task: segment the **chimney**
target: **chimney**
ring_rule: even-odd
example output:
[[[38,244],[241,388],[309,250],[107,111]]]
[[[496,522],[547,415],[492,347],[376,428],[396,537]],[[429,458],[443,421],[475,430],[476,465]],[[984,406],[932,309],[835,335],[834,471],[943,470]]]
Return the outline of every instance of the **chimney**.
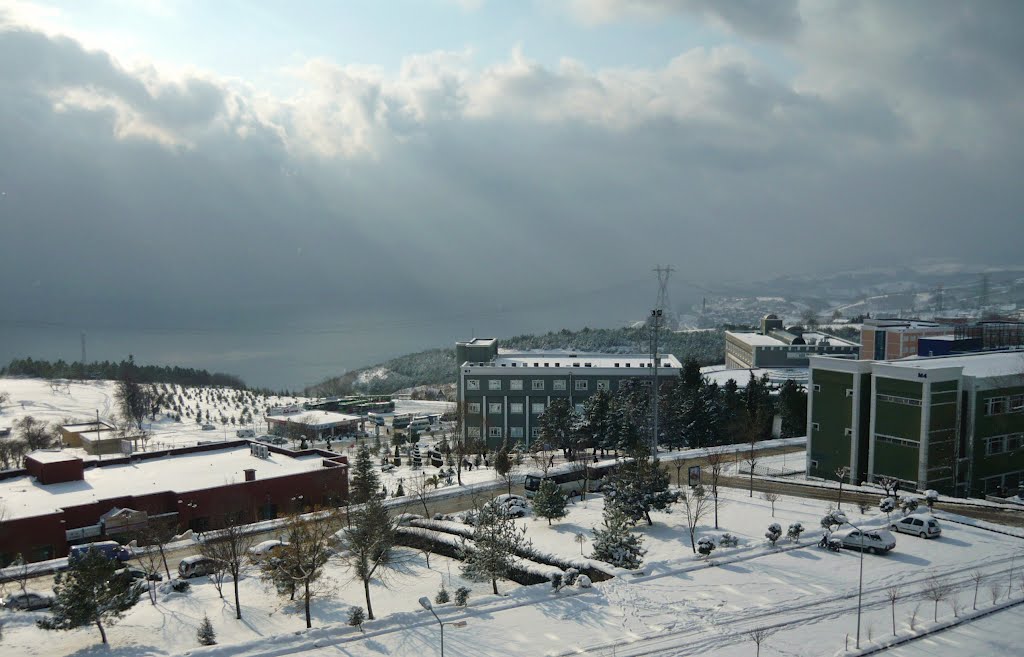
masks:
[[[256,469],[244,469],[245,482],[256,481]]]

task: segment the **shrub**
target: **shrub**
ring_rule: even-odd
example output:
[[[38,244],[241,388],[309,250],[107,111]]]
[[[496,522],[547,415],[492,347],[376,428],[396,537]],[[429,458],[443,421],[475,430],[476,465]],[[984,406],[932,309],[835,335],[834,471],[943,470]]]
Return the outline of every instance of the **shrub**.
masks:
[[[577,588],[584,588],[584,589],[592,587],[592,582],[590,578],[584,574],[580,574],[576,581]]]
[[[173,591],[179,593],[183,593],[187,592],[190,588],[190,582],[186,580],[180,579],[175,579],[171,581],[171,587]]]
[[[774,546],[782,534],[781,526],[777,523],[771,523],[768,530],[765,534],[766,539]]]
[[[437,604],[444,604],[450,601],[450,596],[443,583],[442,583],[441,587],[435,597],[434,602]]]
[[[458,588],[455,593],[455,599],[454,601],[456,606],[464,607],[468,604],[468,600],[470,592],[470,590],[464,586]]]
[[[361,606],[353,606],[349,609],[347,621],[348,625],[359,628],[362,632],[362,626],[365,621],[365,612]]]
[[[550,574],[550,581],[552,588],[556,591],[560,590],[563,585],[563,580],[562,573],[557,572]]]
[[[566,586],[573,586],[577,581],[580,576],[579,571],[574,568],[570,568],[565,570],[563,577],[563,584]]]
[[[796,522],[789,525],[787,536],[794,542],[798,541],[802,532],[805,530],[803,526],[800,522]]]
[[[697,549],[698,553],[705,557],[709,556],[716,547],[714,541],[709,537],[702,537],[697,542]]]
[[[729,533],[724,533],[721,537],[719,541],[719,547],[736,547],[739,543],[739,539]]]
[[[208,616],[204,613],[204,618],[197,631],[197,639],[200,645],[206,646],[215,645],[216,643],[216,635]]]

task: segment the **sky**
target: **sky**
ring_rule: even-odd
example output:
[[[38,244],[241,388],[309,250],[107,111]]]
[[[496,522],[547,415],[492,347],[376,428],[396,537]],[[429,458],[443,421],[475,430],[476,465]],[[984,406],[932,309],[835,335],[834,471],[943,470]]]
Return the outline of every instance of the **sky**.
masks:
[[[673,264],[675,294],[714,288],[715,283],[947,258],[995,265],[1019,261],[1024,159],[1024,2],[728,0],[431,0],[382,2],[101,0],[0,2],[0,324],[170,328],[251,323],[306,326],[397,312],[413,331],[417,320],[539,313],[558,329],[577,310],[594,324],[614,325],[644,315],[656,297],[655,264]]]

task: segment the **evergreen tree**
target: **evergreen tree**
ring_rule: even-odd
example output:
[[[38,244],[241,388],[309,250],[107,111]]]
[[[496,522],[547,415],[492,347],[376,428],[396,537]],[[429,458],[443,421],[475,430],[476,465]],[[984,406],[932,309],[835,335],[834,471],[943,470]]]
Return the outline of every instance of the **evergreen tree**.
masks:
[[[197,639],[200,645],[207,646],[214,645],[217,643],[214,629],[207,615],[204,612],[204,618],[197,631]]]
[[[349,610],[347,623],[351,626],[356,627],[362,631],[362,626],[366,619],[366,615],[362,607],[356,606],[352,606]]]
[[[449,593],[442,582],[441,588],[436,595],[434,601],[437,604],[444,604],[450,601],[450,597]]]
[[[620,509],[631,525],[635,525],[640,519],[645,519],[649,525],[654,525],[650,515],[651,510],[664,510],[678,499],[677,494],[669,490],[669,475],[660,465],[658,461],[652,461],[645,455],[639,454],[632,460],[622,464],[616,472],[606,483],[605,504]]]
[[[780,437],[785,438],[797,436],[802,436],[806,434],[807,403],[807,393],[803,390],[792,380],[786,380],[779,390],[778,404],[782,420]]]
[[[541,481],[540,486],[533,499],[533,510],[538,517],[547,518],[550,527],[552,520],[565,517],[567,513],[566,507],[567,501],[565,493],[560,486],[550,479],[546,478]]]
[[[615,449],[615,438],[611,430],[610,413],[611,396],[607,391],[599,390],[585,401],[581,430],[588,434],[594,447],[602,451],[602,455],[607,450]]]
[[[567,398],[555,398],[548,406],[538,420],[541,440],[550,447],[562,449],[565,458],[570,458],[571,454],[575,449],[575,429],[577,422],[575,412]]]
[[[350,492],[350,499],[353,504],[361,504],[375,496],[381,485],[379,475],[374,467],[372,455],[367,445],[364,443],[359,446],[352,468]]]
[[[69,630],[93,624],[100,630],[102,643],[107,644],[107,639],[104,624],[113,625],[124,613],[138,602],[144,590],[142,584],[130,582],[127,577],[114,577],[115,571],[120,568],[120,563],[107,557],[95,549],[90,549],[85,555],[71,564],[69,570],[56,575],[54,587],[55,595],[50,617],[37,621],[39,628],[53,630]]]
[[[462,551],[463,562],[461,569],[464,576],[476,582],[491,581],[494,595],[498,595],[497,580],[507,578],[513,566],[515,552],[529,546],[530,542],[525,539],[525,528],[520,529],[514,519],[492,504],[485,504],[478,512],[472,537],[473,545],[463,544]]]
[[[623,568],[632,570],[640,567],[646,551],[642,549],[642,538],[629,530],[630,519],[618,507],[606,505],[604,511],[603,528],[593,528],[594,537],[592,558]]]
[[[348,565],[363,584],[369,621],[375,619],[370,596],[370,582],[375,576],[379,576],[394,565],[394,548],[396,541],[395,521],[388,515],[387,510],[376,497],[371,497],[360,510],[353,513],[351,525],[343,531],[344,549],[339,557]]]

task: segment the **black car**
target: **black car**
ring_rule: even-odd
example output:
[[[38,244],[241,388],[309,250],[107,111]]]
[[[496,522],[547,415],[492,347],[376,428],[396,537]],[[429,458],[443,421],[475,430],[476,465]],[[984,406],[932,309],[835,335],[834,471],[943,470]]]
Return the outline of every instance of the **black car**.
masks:
[[[160,573],[156,572],[148,574],[143,569],[133,566],[129,566],[119,570],[114,573],[114,577],[127,577],[129,582],[142,580],[155,581],[162,581],[163,577]]]

